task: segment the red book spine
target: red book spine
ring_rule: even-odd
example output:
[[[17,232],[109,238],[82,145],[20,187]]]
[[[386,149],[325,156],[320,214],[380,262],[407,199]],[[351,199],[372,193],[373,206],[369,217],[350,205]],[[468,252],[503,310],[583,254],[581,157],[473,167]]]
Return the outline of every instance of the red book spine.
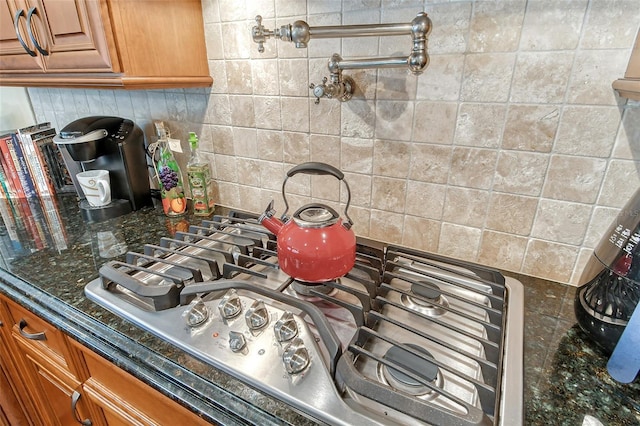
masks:
[[[38,228],[33,219],[32,212],[25,195],[9,146],[12,137],[10,134],[0,137],[0,151],[2,155],[2,164],[9,181],[15,193],[15,197],[10,201],[15,204],[16,209],[24,222],[25,227],[30,237],[33,239],[36,249],[41,249],[45,248],[45,244],[42,239]]]
[[[0,152],[2,153],[3,163],[7,177],[14,191],[17,198],[25,198],[25,194],[23,190],[21,182],[8,146],[11,140],[12,136],[10,135],[5,135],[0,138]]]
[[[46,243],[44,242],[41,234],[41,230],[34,219],[34,214],[31,209],[29,205],[28,199],[24,197],[21,197],[16,200],[21,215],[28,232],[34,242],[35,248],[38,250],[44,249],[46,247]]]
[[[4,162],[2,161],[2,157],[0,154],[0,184],[2,191],[0,191],[0,198],[8,199],[14,197],[15,197],[15,192],[11,186],[10,182],[8,180],[5,170]]]

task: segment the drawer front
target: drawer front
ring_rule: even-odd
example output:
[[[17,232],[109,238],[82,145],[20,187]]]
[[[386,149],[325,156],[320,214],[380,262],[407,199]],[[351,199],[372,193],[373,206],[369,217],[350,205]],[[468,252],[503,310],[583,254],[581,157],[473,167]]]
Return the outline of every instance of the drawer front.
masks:
[[[102,415],[109,426],[146,426],[158,424],[128,402],[123,400],[100,383],[92,378],[89,378],[83,385],[83,393],[93,404],[101,409]]]
[[[62,332],[38,317],[24,308],[13,303],[7,303],[12,320],[12,334],[16,340],[53,362],[65,368],[69,368],[67,360],[68,352],[64,336]]]
[[[104,415],[108,418],[114,418],[124,419],[133,424],[152,424],[163,425],[167,424],[210,425],[195,414],[119,368],[93,353],[84,350],[84,357],[91,377],[84,384],[85,392],[94,403],[101,406],[105,411]]]

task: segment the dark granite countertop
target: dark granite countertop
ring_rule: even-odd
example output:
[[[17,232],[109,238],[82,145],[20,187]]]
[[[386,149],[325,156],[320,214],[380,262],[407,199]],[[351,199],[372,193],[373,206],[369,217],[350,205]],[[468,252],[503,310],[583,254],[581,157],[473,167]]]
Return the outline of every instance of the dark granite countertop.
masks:
[[[212,422],[224,424],[315,424],[311,420],[282,403],[247,386],[235,379],[200,362],[98,306],[84,297],[83,287],[97,276],[98,267],[107,261],[101,239],[112,234],[131,251],[140,250],[145,243],[157,243],[162,237],[199,222],[199,218],[189,216],[179,219],[167,219],[159,209],[149,208],[98,224],[87,224],[81,220],[74,195],[58,197],[57,202],[65,234],[66,249],[35,248],[25,229],[14,229],[14,233],[7,232],[6,226],[0,227],[0,291],[47,320],[80,342]],[[586,416],[591,416],[606,425],[640,425],[640,382],[620,386],[606,372],[606,357],[577,326],[573,312],[574,287],[505,272],[521,281],[525,286],[524,376],[525,424],[538,425],[582,425]],[[34,221],[43,220],[35,215]]]

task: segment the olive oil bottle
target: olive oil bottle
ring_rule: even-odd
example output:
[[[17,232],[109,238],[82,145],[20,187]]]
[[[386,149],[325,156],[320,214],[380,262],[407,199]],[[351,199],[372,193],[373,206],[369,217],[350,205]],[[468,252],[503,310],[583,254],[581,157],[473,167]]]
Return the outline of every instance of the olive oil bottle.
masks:
[[[198,137],[194,132],[189,132],[189,143],[191,151],[190,157],[187,166],[187,171],[188,181],[191,192],[194,214],[198,216],[208,216],[212,214],[215,206],[213,194],[213,188],[211,180],[210,166],[207,162],[201,159],[198,150]]]

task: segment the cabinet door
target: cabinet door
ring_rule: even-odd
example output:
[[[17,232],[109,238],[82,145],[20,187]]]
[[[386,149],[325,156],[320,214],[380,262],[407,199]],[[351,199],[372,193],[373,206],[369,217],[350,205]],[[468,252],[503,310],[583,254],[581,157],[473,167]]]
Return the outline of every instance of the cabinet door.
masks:
[[[108,39],[111,35],[109,26],[104,27],[102,17],[109,24],[107,6],[104,1],[92,0],[69,0],[65,1],[55,0],[29,0],[29,11],[33,10],[30,29],[39,33],[35,36],[43,50],[37,52],[42,55],[46,72],[109,72],[118,71],[117,67],[112,66],[110,55]]]
[[[28,72],[42,72],[43,68],[43,64],[41,56],[37,54],[35,48],[28,38],[28,34],[26,30],[26,15],[28,11],[26,4],[19,2],[17,3],[12,0],[2,0],[0,3],[0,73],[21,71]],[[18,18],[18,33],[14,25],[15,17],[17,13],[21,14]],[[21,40],[33,54],[32,57],[21,43]]]
[[[64,426],[76,424],[80,422],[87,425],[94,423],[90,416],[86,400],[79,391],[81,390],[81,384],[65,371],[54,365],[45,362],[27,349],[25,349],[23,361],[32,386],[31,391],[46,424]]]
[[[11,382],[7,371],[5,373],[5,363],[6,359],[0,353],[0,417],[3,417],[7,424],[14,425],[14,426],[27,425],[28,423],[21,405],[15,393],[15,389]]]
[[[0,425],[24,426],[29,424],[25,415],[25,411],[16,393],[18,391],[11,377],[17,374],[11,374],[10,370],[14,368],[10,363],[8,356],[4,351],[4,348],[0,348]],[[3,343],[0,335],[0,344],[5,345]]]
[[[94,406],[99,406],[102,410],[102,414],[107,420],[109,426],[118,425],[188,425],[193,426],[209,424],[204,420],[180,405],[96,354],[85,349],[81,349],[91,377],[83,383],[83,392]]]
[[[88,376],[78,361],[80,357],[68,345],[62,332],[31,312],[11,301],[6,301],[0,307],[0,311],[7,320],[7,325],[11,324],[10,329],[4,330],[8,340],[7,347],[12,351],[15,366],[19,371],[24,391],[33,407],[29,411],[34,418],[39,418],[39,423],[46,426],[55,425],[73,425],[80,421],[91,419],[94,424],[103,424],[101,417],[96,417],[89,402],[81,396],[81,381]]]
[[[0,425],[3,425],[2,420],[6,420],[9,425],[20,426],[34,424],[27,419],[31,417],[37,418],[32,400],[28,396],[28,392],[24,380],[24,375],[17,365],[10,332],[10,328],[12,321],[1,297],[0,299],[0,412]]]

